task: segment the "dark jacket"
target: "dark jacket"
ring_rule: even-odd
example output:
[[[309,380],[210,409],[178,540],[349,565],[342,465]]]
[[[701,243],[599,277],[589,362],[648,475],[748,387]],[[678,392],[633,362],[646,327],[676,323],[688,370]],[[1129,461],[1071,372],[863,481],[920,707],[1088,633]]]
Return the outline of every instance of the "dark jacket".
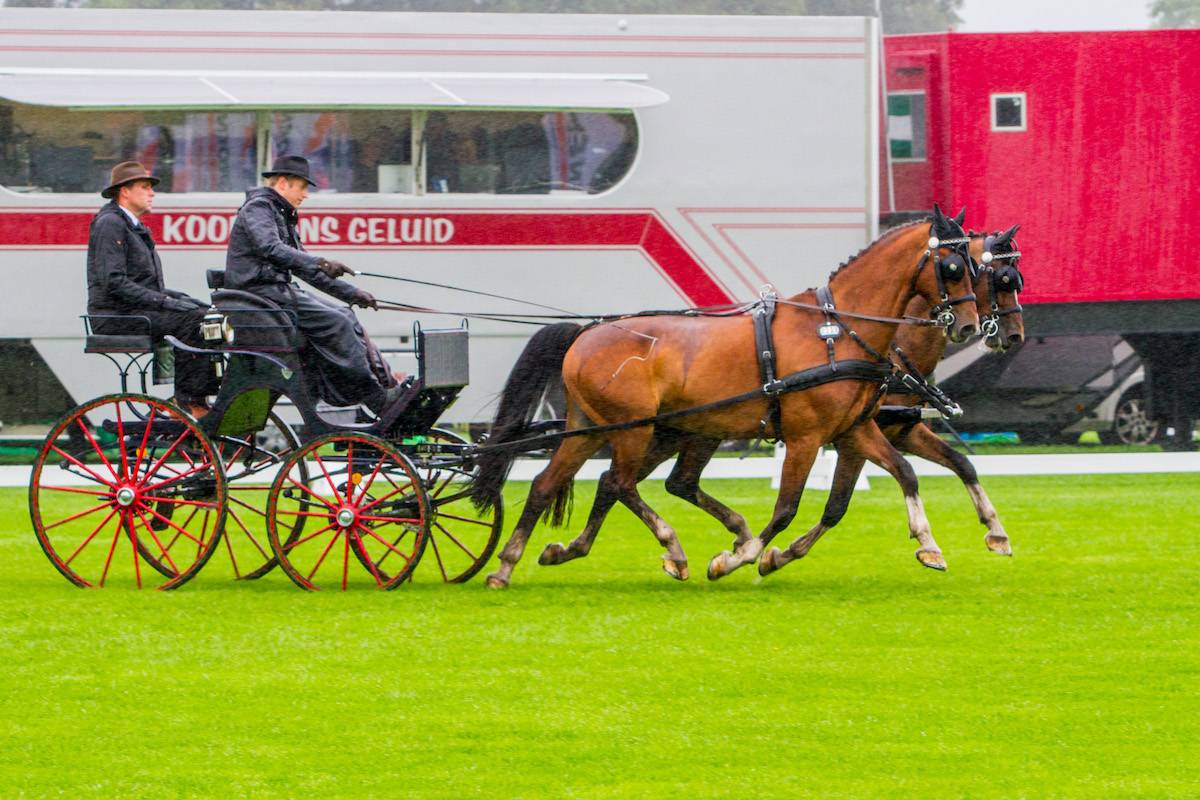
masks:
[[[285,199],[270,187],[249,190],[230,232],[224,281],[227,288],[254,292],[286,305],[291,299],[289,287],[293,277],[300,278],[314,287],[347,303],[354,299],[356,290],[351,284],[330,278],[318,269],[319,258],[306,252],[298,234],[298,212]]]
[[[136,229],[127,215],[114,200],[104,205],[93,219],[90,226],[87,259],[88,313],[93,314],[133,314],[162,309],[164,299],[178,297],[181,293],[170,293],[165,289],[161,264],[153,239],[144,225]]]

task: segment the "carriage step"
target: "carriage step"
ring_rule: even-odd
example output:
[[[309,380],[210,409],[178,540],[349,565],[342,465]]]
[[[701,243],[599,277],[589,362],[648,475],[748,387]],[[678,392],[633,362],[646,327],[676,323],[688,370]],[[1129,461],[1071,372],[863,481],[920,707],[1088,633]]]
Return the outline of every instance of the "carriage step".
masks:
[[[144,420],[124,421],[119,428],[116,420],[103,420],[102,429],[106,432],[115,436],[119,435],[122,429],[126,437],[143,437],[148,423]],[[169,419],[155,419],[152,424],[151,434],[156,437],[177,437],[181,435],[187,430],[187,426],[181,421]]]

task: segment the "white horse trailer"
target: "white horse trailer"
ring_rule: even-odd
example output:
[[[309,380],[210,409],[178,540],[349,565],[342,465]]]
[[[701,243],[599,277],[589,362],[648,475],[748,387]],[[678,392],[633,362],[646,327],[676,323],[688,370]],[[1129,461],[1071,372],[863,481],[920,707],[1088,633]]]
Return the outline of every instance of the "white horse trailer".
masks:
[[[523,298],[567,311],[592,314],[708,305],[753,298],[767,282],[786,294],[823,283],[830,270],[876,234],[879,144],[878,35],[872,18],[832,17],[541,15],[0,9],[0,343],[31,346],[77,402],[115,388],[111,365],[82,351],[86,240],[110,168],[119,161],[138,158],[163,179],[149,223],[160,246],[168,285],[205,297],[205,269],[222,268],[229,225],[247,190],[277,153],[301,153],[311,160],[320,186],[301,211],[307,248],[363,270]],[[492,400],[532,328],[473,319],[471,326],[471,384],[446,421],[459,422],[490,418]],[[371,277],[357,282],[379,297],[447,311],[552,313],[503,300]],[[408,347],[414,316],[363,310],[365,328],[387,350]],[[457,316],[419,315],[424,328],[458,325]]]

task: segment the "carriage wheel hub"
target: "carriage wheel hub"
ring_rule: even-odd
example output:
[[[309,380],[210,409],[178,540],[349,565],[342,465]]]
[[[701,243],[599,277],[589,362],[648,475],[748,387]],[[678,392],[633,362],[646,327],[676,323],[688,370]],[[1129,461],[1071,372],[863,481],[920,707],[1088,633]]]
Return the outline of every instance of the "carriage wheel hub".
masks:
[[[351,509],[347,508],[343,508],[337,512],[336,519],[339,526],[343,528],[348,528],[352,526],[356,518],[356,513]]]
[[[128,507],[133,504],[136,498],[136,492],[130,487],[126,486],[118,490],[115,496],[116,502],[123,507]]]

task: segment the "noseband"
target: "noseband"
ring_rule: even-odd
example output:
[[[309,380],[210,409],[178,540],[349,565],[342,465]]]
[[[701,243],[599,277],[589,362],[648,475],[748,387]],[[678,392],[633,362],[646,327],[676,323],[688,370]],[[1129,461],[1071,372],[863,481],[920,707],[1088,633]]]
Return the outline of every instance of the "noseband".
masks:
[[[953,307],[962,303],[974,303],[976,299],[975,293],[970,291],[958,297],[950,298],[946,288],[946,280],[961,280],[968,271],[973,279],[976,275],[975,265],[969,254],[970,237],[941,239],[933,235],[931,226],[931,236],[916,273],[917,277],[931,257],[934,258],[936,280],[941,301],[930,309],[930,317],[936,320],[939,325],[948,328],[954,325],[956,318]],[[936,252],[943,247],[952,249],[952,253],[944,258]]]
[[[1010,307],[1001,309],[997,301],[999,291],[1011,291],[1015,295],[1023,289],[1023,277],[1019,271],[1018,262],[1020,254],[1015,242],[1011,243],[1013,250],[1005,253],[993,253],[991,249],[995,237],[990,236],[985,239],[984,250],[980,259],[988,276],[991,311],[982,321],[981,332],[984,337],[989,338],[997,335],[999,331],[999,321],[1001,317],[1022,312],[1022,307],[1019,302]],[[997,261],[1010,261],[997,269],[991,265]]]

